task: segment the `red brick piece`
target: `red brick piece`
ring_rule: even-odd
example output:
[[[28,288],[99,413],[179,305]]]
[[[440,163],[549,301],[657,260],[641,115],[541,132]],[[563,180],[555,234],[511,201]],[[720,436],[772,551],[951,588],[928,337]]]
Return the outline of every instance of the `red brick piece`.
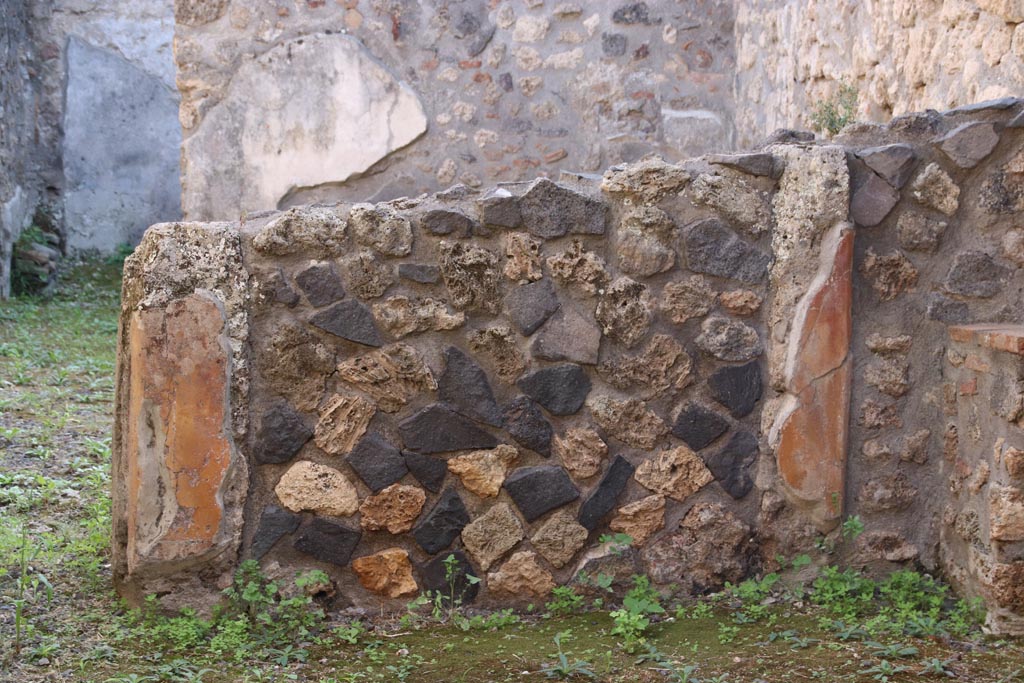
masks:
[[[951,339],[963,343],[972,343],[985,348],[1012,353],[1024,356],[1024,325],[1019,325],[992,323],[985,323],[971,325],[953,326],[948,329]]]

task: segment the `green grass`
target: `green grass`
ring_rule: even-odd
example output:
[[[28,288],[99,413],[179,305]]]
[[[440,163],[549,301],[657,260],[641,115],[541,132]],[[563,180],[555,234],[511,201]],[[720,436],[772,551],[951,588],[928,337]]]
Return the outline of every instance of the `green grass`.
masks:
[[[55,589],[52,601],[30,592],[24,604],[26,636],[19,658],[12,657],[14,624],[0,616],[0,680],[4,680],[4,666],[17,674],[12,680],[32,680],[39,661],[56,663],[91,640],[93,633],[79,643],[80,629],[87,612],[110,610],[115,598],[110,586],[109,561],[110,525],[109,480],[114,368],[120,282],[119,262],[85,261],[71,267],[53,297],[19,297],[0,303],[0,517],[0,608],[11,606],[21,570],[16,560],[24,549],[30,554],[32,575],[44,577]]]

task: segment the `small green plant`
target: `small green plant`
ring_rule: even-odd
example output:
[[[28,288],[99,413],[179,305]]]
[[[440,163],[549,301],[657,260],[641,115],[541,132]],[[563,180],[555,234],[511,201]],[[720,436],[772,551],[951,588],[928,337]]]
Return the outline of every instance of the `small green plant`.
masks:
[[[831,135],[835,135],[844,127],[855,120],[856,111],[859,93],[857,87],[843,79],[839,81],[837,91],[829,98],[815,102],[812,106],[811,120],[816,130]]]
[[[729,596],[739,601],[741,605],[740,609],[734,612],[733,618],[736,623],[754,623],[759,621],[767,615],[769,609],[762,603],[771,593],[773,588],[779,581],[781,577],[776,573],[770,573],[759,579],[748,579],[735,586],[727,583],[725,592]]]
[[[254,645],[251,641],[250,622],[246,616],[240,615],[234,618],[219,620],[216,633],[209,642],[209,650],[218,655],[225,655],[232,652],[236,659],[242,661],[252,650]]]
[[[907,671],[907,667],[900,665],[895,665],[887,660],[883,660],[872,666],[866,666],[861,671],[862,674],[870,675],[873,679],[882,683],[887,683],[897,674]]]
[[[215,609],[212,620],[203,620],[193,610],[186,608],[174,616],[163,616],[160,612],[156,596],[148,596],[143,607],[130,613],[127,620],[134,637],[151,646],[173,651],[194,651],[202,647],[217,656],[230,655],[238,661],[254,657],[279,661],[303,661],[307,653],[295,645],[306,640],[325,642],[315,635],[325,618],[322,609],[315,605],[311,596],[331,584],[327,573],[316,570],[297,575],[294,586],[300,594],[290,598],[282,594],[277,584],[263,575],[257,562],[247,560],[239,566],[231,586],[223,591],[226,599],[224,604]],[[358,624],[351,627],[350,638],[357,639],[362,627]],[[342,629],[334,634],[344,637],[347,633]]]
[[[467,620],[463,621],[459,625],[462,630],[500,630],[520,623],[520,617],[514,613],[512,609],[505,609],[485,615],[475,615]]]
[[[609,613],[615,624],[611,634],[623,637],[623,647],[628,652],[635,652],[638,648],[646,643],[645,633],[650,625],[650,616],[657,614],[663,614],[665,610],[660,603],[660,597],[655,590],[651,587],[649,579],[645,576],[633,576],[634,585],[624,596],[621,609]]]
[[[584,607],[584,599],[582,595],[577,594],[573,588],[568,586],[556,586],[551,593],[552,599],[546,603],[545,607],[548,613],[553,616],[568,616],[579,612]]]
[[[844,622],[840,620],[831,621],[826,627],[834,631],[836,638],[841,641],[859,640],[863,640],[869,636],[868,632],[864,629],[857,625],[848,625]]]
[[[881,659],[896,658],[907,658],[915,656],[919,654],[918,648],[904,643],[897,643],[886,645],[873,641],[869,641],[864,644],[873,649],[872,655]]]
[[[32,564],[41,548],[30,543],[27,524],[22,524],[18,554],[18,576],[16,582],[15,595],[12,601],[14,609],[14,630],[13,653],[15,657],[20,655],[26,637],[32,633],[33,628],[27,617],[27,607],[31,604],[38,604],[42,594],[46,599],[46,605],[49,606],[53,598],[53,588],[46,576],[34,568]]]
[[[812,563],[812,559],[809,555],[805,554],[801,554],[794,557],[789,566],[793,569],[800,569],[804,567],[808,566]]]
[[[942,626],[951,633],[962,637],[977,629],[984,620],[986,612],[981,598],[966,599],[957,600],[947,614]]]
[[[245,649],[246,640],[250,640],[249,646],[282,647],[307,637],[323,622],[324,614],[308,594],[287,598],[281,595],[278,584],[266,578],[255,560],[246,560],[239,566],[232,585],[223,591],[228,605],[215,616],[214,627],[217,633],[211,641],[211,649],[222,652],[230,643],[236,643]],[[323,571],[314,571],[297,577],[296,586],[305,590],[329,583],[329,578]],[[247,630],[250,639],[242,638]]]
[[[622,555],[632,544],[634,540],[631,535],[624,533],[617,533],[612,535],[604,534],[599,537],[599,543],[604,544],[609,544],[609,548],[611,553],[616,556]]]
[[[170,643],[172,650],[181,651],[193,648],[204,642],[211,628],[210,623],[197,617],[195,611],[185,607],[178,616],[164,619],[153,619],[147,639],[155,644]]]
[[[358,643],[360,639],[367,631],[364,625],[359,621],[354,621],[346,626],[340,626],[333,629],[332,634],[341,641],[350,645],[354,645]]]
[[[943,675],[954,679],[956,675],[952,670],[950,666],[952,659],[943,660],[933,657],[921,661],[921,670],[916,674],[920,676],[927,675]]]
[[[815,644],[820,642],[818,639],[801,636],[796,636],[789,641],[791,650],[805,649]]]
[[[812,585],[811,597],[812,601],[826,608],[838,618],[851,623],[871,607],[875,592],[874,583],[853,569],[840,570],[838,567],[830,566],[823,569]]]
[[[404,627],[408,627],[424,620],[419,611],[426,606],[430,606],[430,618],[439,623],[452,623],[467,631],[469,621],[461,612],[464,593],[469,586],[481,583],[478,577],[460,571],[459,561],[456,555],[450,554],[442,560],[444,566],[446,590],[428,591],[407,604],[407,613],[400,619]]]
[[[562,637],[569,637],[569,631],[563,631],[556,634],[553,639],[557,650],[555,663],[543,665],[542,671],[548,679],[566,680],[581,677],[594,679],[598,676],[592,671],[591,666],[588,662],[575,660],[570,661],[561,646]]]
[[[865,528],[864,524],[858,515],[854,515],[845,519],[841,527],[841,533],[844,539],[853,540],[862,534]]]
[[[305,663],[308,658],[308,651],[298,648],[292,645],[287,645],[282,648],[271,648],[267,650],[267,654],[270,655],[270,660],[274,663],[280,666],[285,667],[294,662]]]
[[[769,642],[774,642],[779,640],[788,641],[798,636],[798,631],[794,629],[786,629],[788,630],[774,632],[770,633],[768,639]]]
[[[717,638],[719,643],[725,645],[733,642],[738,635],[740,630],[739,626],[729,625],[721,621],[718,626],[718,631]]]
[[[654,664],[657,671],[672,683],[700,683],[693,676],[697,668],[695,665],[685,665],[680,667],[665,654],[652,644],[648,643],[646,647],[647,651],[636,658],[635,664]]]
[[[414,654],[404,656],[398,663],[386,665],[385,670],[390,674],[389,679],[401,683],[411,680],[410,678],[425,661],[423,657],[419,655]]]
[[[40,221],[40,213],[37,209],[36,216],[32,224],[21,232],[13,247],[15,257],[12,261],[11,282],[11,292],[16,296],[36,295],[47,283],[47,272],[38,269],[29,259],[16,258],[20,253],[32,250],[35,245],[49,246],[49,240],[44,229],[48,226],[45,221]]]
[[[212,669],[205,668],[200,669],[187,660],[178,658],[158,666],[155,673],[155,680],[163,682],[164,681],[171,683],[201,683],[207,674],[214,673]]]
[[[675,615],[676,619],[701,619],[709,617],[713,614],[713,606],[708,602],[700,601],[688,608],[681,605],[676,608]]]
[[[29,661],[38,662],[52,658],[61,649],[59,641],[53,640],[46,640],[30,650],[28,656]]]
[[[584,572],[580,572],[577,578],[581,585],[590,586],[598,590],[609,593],[613,593],[614,576],[602,573],[598,573],[595,577]]]

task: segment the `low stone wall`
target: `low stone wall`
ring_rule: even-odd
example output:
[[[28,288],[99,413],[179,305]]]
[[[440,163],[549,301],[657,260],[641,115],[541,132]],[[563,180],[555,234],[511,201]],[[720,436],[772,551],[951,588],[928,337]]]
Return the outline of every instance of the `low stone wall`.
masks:
[[[674,165],[652,158],[595,176],[570,174],[479,191],[465,186],[384,203],[302,207],[228,223],[155,225],[126,265],[115,438],[115,577],[129,599],[156,592],[168,607],[213,598],[241,557],[257,558],[272,575],[318,566],[332,575],[342,604],[400,606],[407,595],[443,586],[445,558],[454,553],[461,571],[484,579],[465,591],[485,605],[539,601],[556,584],[577,583],[601,571],[623,585],[637,572],[684,594],[701,594],[772,566],[777,556],[810,550],[848,514],[860,514],[868,529],[843,559],[875,567],[914,561],[937,570],[947,502],[943,459],[933,455],[944,431],[943,358],[949,322],[1019,321],[1021,238],[1009,229],[1022,186],[1016,167],[1023,140],[1012,107],[902,118],[885,127],[861,125],[838,144],[815,144],[804,134],[785,132],[754,153],[706,156]],[[600,538],[618,531],[632,536],[632,548],[620,553]],[[1018,613],[992,623],[1012,629]],[[1011,424],[1006,439],[1022,437]]]
[[[949,503],[944,512],[941,551],[943,568],[952,581],[966,594],[983,599],[988,604],[991,624],[1001,631],[1024,633],[1021,615],[1024,611],[1024,452],[1020,429],[1024,426],[1024,325],[971,325],[952,327],[945,362],[945,412],[947,420],[941,469],[949,492]]]

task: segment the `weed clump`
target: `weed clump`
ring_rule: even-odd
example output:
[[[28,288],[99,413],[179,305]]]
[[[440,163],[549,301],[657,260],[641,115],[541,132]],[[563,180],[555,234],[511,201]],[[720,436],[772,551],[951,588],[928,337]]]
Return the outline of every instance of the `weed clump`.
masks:
[[[811,119],[815,130],[833,136],[848,124],[852,123],[855,119],[859,93],[857,87],[843,78],[839,82],[837,90],[832,96],[815,102],[812,106]]]

